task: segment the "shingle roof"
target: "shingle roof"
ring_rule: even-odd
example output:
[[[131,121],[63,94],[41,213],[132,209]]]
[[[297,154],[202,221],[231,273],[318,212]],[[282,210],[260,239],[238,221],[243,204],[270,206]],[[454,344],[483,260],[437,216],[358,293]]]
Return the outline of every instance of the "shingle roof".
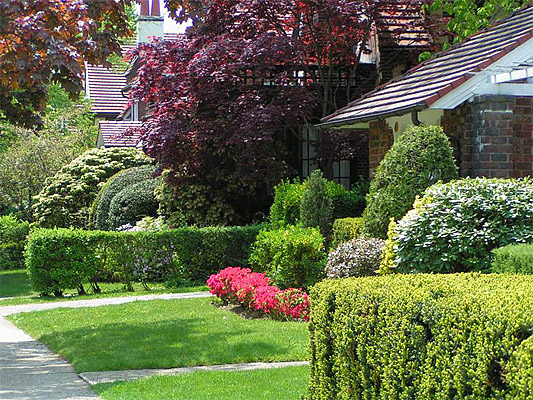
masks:
[[[483,70],[511,51],[524,43],[533,37],[533,6],[527,6],[509,17],[470,37],[449,49],[438,54],[432,59],[418,65],[400,77],[392,80],[345,107],[326,117],[322,121],[322,126],[339,125],[361,121],[366,121],[396,114],[402,114],[411,110],[421,110],[426,108],[449,92],[462,84],[472,77],[473,73]]]
[[[140,127],[143,123],[140,121],[99,121],[99,135],[103,142],[104,147],[108,148],[111,147],[135,147],[139,144],[140,134],[135,132],[126,134],[125,133],[128,129]]]

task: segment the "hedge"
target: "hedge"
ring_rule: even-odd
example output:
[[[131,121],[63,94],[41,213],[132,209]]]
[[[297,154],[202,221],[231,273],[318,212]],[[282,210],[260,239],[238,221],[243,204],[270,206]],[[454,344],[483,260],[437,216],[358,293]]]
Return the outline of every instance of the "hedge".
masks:
[[[380,277],[353,278],[321,282],[311,291],[310,336],[310,370],[309,399],[528,399],[533,398],[533,335],[533,276],[469,273],[442,275],[391,275]]]
[[[510,245],[493,250],[494,258],[492,267],[494,272],[505,273],[518,273],[533,274],[533,244],[520,244],[516,245]]]
[[[244,227],[221,227],[201,228],[191,227],[168,230],[147,232],[128,232],[90,231],[67,229],[37,229],[30,236],[26,252],[26,262],[34,290],[40,293],[61,295],[65,289],[78,289],[81,294],[85,291],[83,284],[89,282],[95,292],[99,290],[97,283],[102,277],[112,277],[121,281],[131,288],[131,281],[139,281],[143,283],[154,280],[168,280],[178,283],[186,281],[203,282],[212,274],[216,273],[227,266],[245,265],[250,247],[262,226],[246,226]]]
[[[23,254],[26,238],[29,232],[29,226],[28,222],[22,222],[12,215],[7,215],[5,216],[0,216],[0,270],[23,268],[24,266],[24,259]]]

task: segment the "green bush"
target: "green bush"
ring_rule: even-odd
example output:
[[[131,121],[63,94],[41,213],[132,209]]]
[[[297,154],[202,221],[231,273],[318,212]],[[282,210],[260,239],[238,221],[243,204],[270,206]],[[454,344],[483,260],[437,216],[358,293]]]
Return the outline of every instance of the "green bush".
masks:
[[[492,266],[494,272],[505,273],[518,273],[533,274],[533,244],[520,244],[518,245],[511,245],[498,248],[493,250],[494,258]]]
[[[323,277],[326,257],[322,236],[317,228],[305,228],[294,226],[270,231],[261,231],[253,245],[249,261],[254,271],[266,273],[276,285],[283,289],[291,287],[308,287],[319,281]]]
[[[288,180],[286,180],[277,185],[274,189],[275,193],[274,200],[270,210],[270,221],[274,229],[297,224],[300,220],[300,210],[302,197],[306,186],[306,181],[302,182],[296,181],[292,183]],[[332,181],[327,181],[327,186],[328,192],[332,200],[333,208],[332,215],[334,219],[361,216],[366,203],[366,194],[368,190],[368,183],[364,181],[357,182],[349,192],[344,186]]]
[[[119,192],[112,200],[109,207],[109,215],[108,219],[110,227],[115,229],[127,224],[132,225],[144,217],[149,216],[153,217],[157,215],[158,204],[154,194],[154,190],[159,183],[157,179],[149,179],[130,185]]]
[[[311,400],[342,399],[533,399],[533,312],[533,277],[525,276],[493,274],[485,275],[472,273],[453,275],[391,275],[380,277],[352,278],[320,282],[311,292],[311,309],[309,325],[310,341],[310,381],[308,393]]]
[[[513,243],[533,242],[533,186],[530,180],[495,179],[478,178],[460,180],[444,184],[438,184],[426,190],[423,197],[415,203],[415,208],[399,221],[395,230],[396,238],[394,248],[396,269],[401,272],[409,272],[413,271],[442,273],[489,270],[491,266],[493,249]]]
[[[89,220],[89,210],[100,189],[111,176],[124,169],[152,163],[142,152],[134,149],[118,148],[100,148],[89,150],[62,168],[56,175],[47,179],[45,187],[36,198],[36,202],[34,206],[34,214],[38,227],[87,227]]]
[[[26,238],[29,232],[29,224],[26,222],[22,222],[12,215],[7,215],[5,216],[0,216],[0,270],[23,268],[24,266],[24,259],[23,254]]]
[[[332,221],[332,201],[329,195],[326,182],[320,170],[315,170],[306,181],[306,185],[302,196],[300,208],[300,218],[302,226],[306,228],[317,227],[323,236],[327,238],[331,234]]]
[[[361,234],[363,220],[359,217],[355,218],[346,218],[336,219],[333,224],[333,235],[332,248],[337,247],[341,243],[347,242],[353,239],[357,239]]]
[[[457,178],[458,174],[448,139],[440,127],[428,126],[410,127],[396,140],[377,168],[375,177],[370,186],[370,190],[367,196],[367,207],[363,213],[364,223],[364,233],[369,237],[386,238],[387,228],[391,218],[399,219],[405,215],[412,207],[416,196],[422,194],[426,188],[440,181],[446,182]]]
[[[245,226],[243,227],[220,227],[202,228],[190,227],[155,231],[133,232],[91,231],[68,229],[38,229],[31,233],[26,252],[26,262],[30,275],[33,288],[40,293],[60,295],[65,289],[77,288],[82,294],[85,290],[83,284],[89,282],[94,291],[98,291],[98,281],[103,277],[110,277],[120,280],[130,287],[132,281],[146,282],[155,280],[177,282],[204,282],[211,275],[228,266],[245,265],[251,245],[263,226]]]
[[[363,238],[359,239],[355,239],[342,243],[335,249],[329,252],[328,259],[325,269],[327,277],[334,279],[359,276],[370,276],[375,274],[380,265],[384,243],[383,239],[369,238]]]
[[[122,224],[111,223],[110,208],[112,201],[122,192],[131,186],[147,181],[151,182],[155,181],[154,186],[160,183],[160,180],[151,177],[155,171],[155,167],[151,165],[143,165],[145,166],[135,167],[121,171],[114,175],[105,183],[92,204],[90,211],[90,226],[95,229],[104,230],[115,229]],[[126,210],[127,213],[134,216],[126,219],[126,223],[131,222],[135,222],[145,216],[153,216],[154,212],[152,210],[154,204],[156,204],[155,196],[152,189],[151,193],[142,190],[139,195],[143,200],[145,199],[150,205],[151,214],[140,214]],[[120,220],[120,214],[112,217],[118,217]]]

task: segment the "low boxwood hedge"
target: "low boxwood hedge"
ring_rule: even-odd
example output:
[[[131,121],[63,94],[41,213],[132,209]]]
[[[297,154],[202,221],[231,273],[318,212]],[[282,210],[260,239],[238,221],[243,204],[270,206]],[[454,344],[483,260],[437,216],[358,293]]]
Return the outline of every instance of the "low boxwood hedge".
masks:
[[[26,262],[34,290],[40,293],[61,295],[65,289],[77,289],[81,294],[85,291],[83,284],[89,281],[94,291],[98,291],[98,280],[104,277],[117,279],[131,287],[131,281],[147,282],[157,280],[162,281],[169,280],[177,283],[185,281],[196,282],[204,282],[212,274],[216,273],[227,266],[245,265],[250,247],[262,226],[246,226],[242,227],[218,227],[202,228],[190,227],[168,230],[145,232],[128,232],[90,231],[67,229],[36,229],[30,236],[26,252]]]
[[[361,217],[355,217],[353,218],[344,218],[336,219],[333,224],[333,238],[331,248],[336,248],[340,243],[344,243],[354,239],[358,239],[362,232],[362,228],[363,220]]]
[[[391,275],[380,277],[354,278],[321,282],[311,291],[310,336],[310,372],[309,399],[529,399],[533,398],[533,288],[533,276],[469,273],[444,275]]]
[[[506,246],[493,250],[494,258],[492,267],[494,272],[505,273],[520,273],[533,274],[533,244],[519,244],[517,245],[512,245]]]

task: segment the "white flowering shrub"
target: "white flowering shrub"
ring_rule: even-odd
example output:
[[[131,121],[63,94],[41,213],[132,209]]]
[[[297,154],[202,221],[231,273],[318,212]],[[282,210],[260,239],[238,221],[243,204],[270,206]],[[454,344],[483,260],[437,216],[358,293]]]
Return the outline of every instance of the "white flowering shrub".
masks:
[[[326,273],[329,278],[343,278],[348,277],[373,275],[379,267],[381,260],[383,247],[385,242],[380,239],[371,238],[367,239],[357,239],[341,244],[334,250],[329,253],[326,268]]]

